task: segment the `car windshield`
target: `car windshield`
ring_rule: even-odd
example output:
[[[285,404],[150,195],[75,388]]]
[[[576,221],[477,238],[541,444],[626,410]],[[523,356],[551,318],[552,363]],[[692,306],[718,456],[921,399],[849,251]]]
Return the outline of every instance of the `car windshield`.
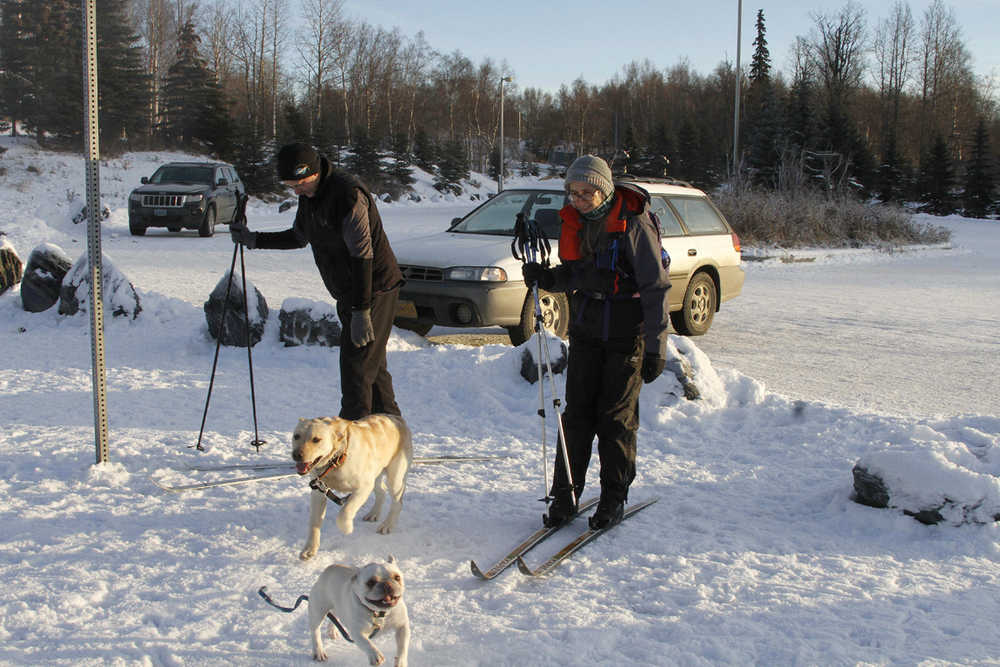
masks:
[[[519,213],[524,213],[528,220],[534,220],[545,237],[556,240],[559,236],[560,222],[558,211],[565,205],[565,193],[560,190],[505,190],[474,210],[449,230],[453,232],[509,236],[513,236],[516,218]]]
[[[168,166],[159,167],[150,179],[150,183],[158,184],[165,183],[187,183],[212,184],[213,168],[209,167],[185,166]]]

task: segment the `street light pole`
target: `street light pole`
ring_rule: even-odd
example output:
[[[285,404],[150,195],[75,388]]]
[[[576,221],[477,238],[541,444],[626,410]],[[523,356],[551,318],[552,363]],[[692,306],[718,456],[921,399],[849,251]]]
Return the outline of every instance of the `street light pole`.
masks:
[[[740,106],[741,72],[740,55],[741,33],[742,7],[742,0],[738,0],[737,42],[736,47],[736,62],[735,81],[734,104],[733,158],[733,175],[737,176],[739,167],[739,128]]]
[[[498,177],[498,195],[503,189],[504,155],[504,82],[508,83],[512,81],[512,77],[508,76],[500,79],[500,108],[499,131],[499,154]]]

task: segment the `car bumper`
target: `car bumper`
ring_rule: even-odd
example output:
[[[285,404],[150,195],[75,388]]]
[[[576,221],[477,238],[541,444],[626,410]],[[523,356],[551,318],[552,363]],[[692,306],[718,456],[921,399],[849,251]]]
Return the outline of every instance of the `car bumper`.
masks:
[[[130,208],[129,212],[130,224],[138,224],[144,227],[179,227],[191,229],[198,229],[205,215],[205,209],[203,205],[195,205],[182,207],[162,208],[153,208],[137,206]]]
[[[410,280],[400,291],[397,317],[406,320],[414,320],[449,327],[511,326],[519,324],[526,291],[523,282],[493,283],[470,283],[446,282],[436,283]]]
[[[721,284],[720,304],[740,295],[745,278],[745,272],[741,266],[731,266],[719,267],[720,280]]]

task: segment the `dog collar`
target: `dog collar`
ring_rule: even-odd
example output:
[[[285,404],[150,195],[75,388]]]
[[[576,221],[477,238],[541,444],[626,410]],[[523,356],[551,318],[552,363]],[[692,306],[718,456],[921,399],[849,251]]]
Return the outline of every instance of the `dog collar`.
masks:
[[[349,440],[344,448],[331,462],[321,474],[316,477],[316,479],[322,479],[327,473],[340,467],[345,463],[349,445]]]
[[[380,630],[384,621],[384,619],[389,610],[379,609],[373,609],[368,605],[368,601],[360,596],[355,591],[355,595],[361,603],[372,615],[372,619],[371,624],[375,627],[376,631]]]

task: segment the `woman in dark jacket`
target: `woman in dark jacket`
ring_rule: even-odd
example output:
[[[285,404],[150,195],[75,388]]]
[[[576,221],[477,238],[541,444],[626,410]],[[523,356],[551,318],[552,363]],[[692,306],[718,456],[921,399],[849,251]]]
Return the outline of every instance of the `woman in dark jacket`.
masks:
[[[569,351],[563,424],[572,482],[568,479],[561,445],[557,451],[551,494],[553,500],[545,518],[546,525],[558,525],[574,517],[591,457],[594,437],[598,440],[601,492],[597,510],[590,520],[592,528],[605,528],[621,521],[630,485],[635,477],[636,441],[639,388],[659,376],[665,366],[668,323],[669,260],[662,251],[658,229],[650,217],[648,193],[631,184],[615,184],[606,161],[589,154],[575,160],[567,171],[565,185],[570,203],[559,212],[562,221],[559,251],[561,263],[551,269],[532,262],[522,267],[526,284],[550,291],[567,292],[570,304]]]
[[[278,177],[299,196],[297,213],[292,228],[279,232],[251,232],[243,225],[230,226],[233,239],[249,248],[294,249],[309,245],[325,286],[336,301],[338,315],[342,325],[340,364],[342,399],[340,417],[355,420],[373,413],[400,414],[386,362],[386,348],[403,279],[382,224],[374,199],[365,186],[354,176],[335,168],[309,145],[297,143],[284,146],[277,155]]]

